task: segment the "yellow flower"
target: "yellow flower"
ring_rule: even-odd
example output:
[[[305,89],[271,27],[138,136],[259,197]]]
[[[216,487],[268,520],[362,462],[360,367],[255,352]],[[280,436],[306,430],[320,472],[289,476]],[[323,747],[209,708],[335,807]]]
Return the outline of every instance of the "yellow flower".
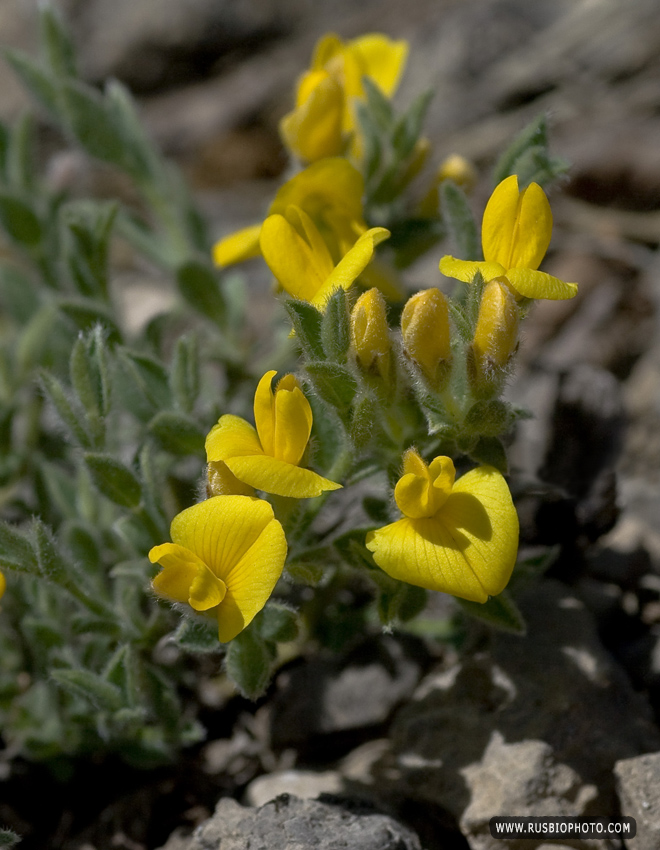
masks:
[[[429,382],[434,386],[440,386],[448,376],[452,358],[448,300],[437,288],[430,288],[414,295],[406,302],[401,317],[401,328],[405,354],[417,364]]]
[[[540,298],[554,300],[569,299],[577,294],[577,283],[569,283],[537,270],[546,252],[551,239],[552,225],[552,215],[548,201],[541,187],[533,182],[519,193],[517,175],[511,175],[498,185],[491,196],[484,212],[482,227],[483,262],[463,261],[446,255],[440,262],[440,270],[445,275],[469,283],[479,271],[486,283],[494,278],[505,276],[516,296],[536,299]]]
[[[336,265],[317,227],[307,213],[300,207],[292,205],[286,208],[285,215],[277,214],[268,217],[262,227],[260,241],[264,258],[279,283],[288,294],[296,298],[308,301],[318,309],[322,309],[333,292],[339,288],[348,289],[373,258],[376,246],[390,235],[389,231],[381,227],[369,229],[362,234]]]
[[[251,622],[254,617],[265,605],[282,573],[287,552],[287,544],[281,524],[275,519],[271,505],[266,501],[239,495],[214,497],[191,507],[176,516],[171,525],[172,542],[153,547],[149,553],[149,560],[164,567],[152,582],[155,592],[176,602],[189,604],[196,612],[212,612],[217,617],[219,641],[229,642]]]
[[[518,520],[508,487],[502,475],[491,466],[480,466],[455,481],[454,463],[447,457],[437,457],[428,466],[414,449],[409,449],[404,456],[403,475],[395,487],[395,499],[404,517],[396,522],[368,534],[366,544],[378,565],[391,576],[407,583],[482,603],[501,592],[508,583],[515,563],[518,543]]]
[[[371,288],[360,296],[356,302],[351,313],[351,328],[353,345],[358,362],[365,371],[387,378],[390,370],[390,354],[391,348],[385,303],[382,295],[377,288]]]
[[[1,571],[0,574],[0,597],[1,599],[6,590],[6,579],[3,573]]]
[[[320,39],[315,48],[310,69],[300,78],[297,89],[295,109],[281,120],[280,129],[283,141],[290,150],[302,159],[309,162],[343,153],[348,133],[356,130],[354,100],[365,98],[362,80],[367,75],[388,98],[396,89],[407,58],[408,46],[404,41],[395,42],[380,34],[370,34],[345,43],[336,35],[330,34]]]
[[[335,261],[339,260],[367,228],[363,215],[362,201],[364,190],[364,181],[361,173],[342,157],[333,157],[317,162],[305,169],[285,183],[278,191],[269,209],[269,215],[278,214],[283,215],[290,205],[301,207],[315,223]],[[213,253],[214,262],[223,268],[261,254],[260,242],[261,224],[256,224],[223,238],[214,246]]]
[[[259,382],[254,399],[254,412],[256,429],[242,418],[230,414],[222,416],[208,435],[206,441],[207,460],[211,464],[222,461],[239,481],[264,492],[286,497],[307,498],[320,495],[323,491],[339,489],[341,485],[324,478],[311,470],[301,467],[311,432],[313,418],[311,408],[294,375],[287,375],[280,380],[274,394],[271,385],[275,370],[266,373]]]

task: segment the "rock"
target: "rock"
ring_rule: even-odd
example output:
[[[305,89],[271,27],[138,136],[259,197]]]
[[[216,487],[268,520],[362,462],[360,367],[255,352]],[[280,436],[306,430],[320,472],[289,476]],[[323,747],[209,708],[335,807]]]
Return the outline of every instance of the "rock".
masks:
[[[181,835],[176,835],[160,850],[244,850],[248,847],[252,850],[307,850],[312,847],[321,850],[421,850],[419,839],[411,830],[389,817],[364,806],[354,806],[338,798],[321,801],[303,800],[284,794],[258,809],[245,808],[230,798],[221,799],[212,818],[198,828],[188,843],[182,843]]]
[[[471,790],[471,799],[461,818],[461,827],[470,838],[470,845],[473,850],[495,850],[502,845],[500,840],[491,838],[489,822],[494,813],[514,813],[519,816],[568,815],[585,814],[598,793],[595,786],[582,783],[579,775],[569,765],[557,763],[549,746],[546,742],[529,740],[508,744],[499,732],[494,732],[480,764],[466,767],[461,773]],[[593,843],[594,847],[605,846],[600,843]]]
[[[396,714],[390,733],[390,749],[370,766],[371,784],[392,799],[398,796],[443,807],[456,819],[474,849],[506,847],[484,832],[485,819],[498,814],[577,814],[610,816],[615,809],[613,762],[659,747],[660,739],[645,698],[633,691],[628,679],[600,644],[592,618],[581,602],[557,581],[544,580],[518,600],[530,626],[526,639],[500,634],[492,635],[489,649],[427,675],[410,702]],[[610,845],[602,842],[591,845],[603,849]]]
[[[428,655],[423,642],[410,636],[385,635],[364,641],[342,657],[316,657],[280,675],[277,681],[278,689],[273,702],[271,720],[271,742],[275,749],[323,745],[313,738],[354,732],[383,724],[397,707],[409,696],[419,681],[428,662]]]
[[[657,850],[660,833],[660,752],[646,754],[617,762],[614,769],[622,814],[635,818],[637,829],[636,837],[625,844],[633,850]]]
[[[341,775],[334,770],[320,772],[308,770],[295,770],[291,769],[262,775],[251,782],[245,791],[245,803],[251,806],[260,806],[283,794],[288,794],[301,799],[316,799],[322,794],[337,794],[343,791],[343,784]]]

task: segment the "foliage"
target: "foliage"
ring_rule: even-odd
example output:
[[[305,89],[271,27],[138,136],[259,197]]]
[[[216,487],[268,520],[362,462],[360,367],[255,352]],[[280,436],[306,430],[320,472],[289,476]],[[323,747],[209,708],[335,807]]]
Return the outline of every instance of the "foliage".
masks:
[[[0,130],[0,224],[4,235],[0,264],[0,567],[8,582],[0,613],[0,715],[5,743],[32,760],[110,750],[139,765],[157,764],[203,737],[196,697],[198,667],[212,659],[247,697],[261,695],[282,658],[319,643],[335,648],[367,628],[405,628],[424,608],[428,591],[460,592],[405,560],[395,570],[371,535],[397,525],[392,493],[406,450],[419,451],[394,493],[410,529],[441,515],[451,525],[453,480],[434,478],[438,457],[487,470],[455,482],[495,522],[491,506],[509,505],[497,589],[509,580],[518,532],[506,484],[506,436],[523,413],[500,397],[517,347],[517,318],[525,305],[500,281],[507,307],[484,308],[484,272],[469,200],[457,183],[436,180],[435,207],[415,183],[430,149],[420,132],[430,96],[422,94],[402,116],[368,75],[348,130],[336,136],[351,184],[362,188],[361,212],[334,210],[329,218],[305,205],[304,191],[268,217],[264,233],[286,234],[285,270],[313,271],[321,285],[288,291],[278,319],[287,327],[280,343],[250,344],[243,279],[214,268],[207,229],[180,174],[149,142],[129,93],[114,80],[100,93],[77,76],[75,51],[54,7],[44,5],[40,59],[7,50],[11,66],[65,142],[130,179],[140,200],[133,205],[71,196],[52,186],[36,166],[32,117]],[[217,624],[240,583],[230,572],[241,560],[206,558],[203,535],[195,551],[169,538],[170,523],[203,496],[230,497],[248,513],[255,487],[269,502],[269,518],[286,533],[287,561],[272,597],[259,611],[251,610],[233,637],[220,644]],[[448,233],[465,266],[479,265],[450,300],[440,293],[412,301],[402,271]],[[496,165],[496,183],[512,174],[549,184],[565,166],[548,155],[546,124],[540,120],[522,134]],[[119,244],[162,285],[163,310],[140,323],[121,306],[112,256]],[[510,596],[500,594],[485,604],[466,600],[461,611],[520,634],[525,626]],[[264,239],[264,256],[282,260],[283,241]],[[175,559],[159,574],[146,557],[150,553]],[[222,429],[217,456],[208,454],[213,425]],[[287,476],[324,485],[290,491]],[[289,375],[272,387],[273,363]],[[252,441],[248,453],[235,449],[247,433]],[[253,429],[250,400],[258,384]],[[357,303],[359,290],[378,291]],[[396,46],[397,76],[404,52]]]

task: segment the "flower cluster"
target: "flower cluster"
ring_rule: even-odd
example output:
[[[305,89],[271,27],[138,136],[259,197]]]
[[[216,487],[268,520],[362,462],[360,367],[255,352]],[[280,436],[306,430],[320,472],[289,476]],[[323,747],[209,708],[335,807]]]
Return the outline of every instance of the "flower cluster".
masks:
[[[462,156],[448,157],[419,197],[403,196],[430,146],[410,130],[423,106],[397,123],[389,99],[397,87],[407,56],[407,45],[374,33],[345,43],[332,34],[318,42],[310,68],[298,82],[295,107],[280,123],[281,136],[300,169],[278,189],[264,221],[222,238],[214,247],[214,262],[222,268],[261,255],[272,272],[294,324],[289,345],[299,348],[298,376],[267,371],[258,382],[254,398],[254,425],[231,412],[221,416],[206,438],[208,499],[174,517],[171,542],[153,548],[149,557],[163,568],[152,584],[160,595],[217,618],[220,641],[234,639],[264,606],[283,572],[288,550],[317,552],[320,541],[309,529],[325,498],[364,469],[401,473],[391,498],[385,493],[381,510],[393,521],[363,529],[360,541],[336,550],[345,558],[356,552],[381,578],[483,604],[504,592],[514,569],[518,544],[518,518],[505,477],[506,457],[501,437],[510,429],[518,413],[500,397],[519,343],[519,325],[531,299],[572,299],[578,287],[537,270],[551,241],[552,219],[547,196],[535,181],[520,189],[516,172],[499,181],[484,211],[482,227],[483,259],[443,257],[439,269],[447,277],[472,285],[452,298],[436,286],[407,294],[399,273],[430,233],[434,242],[448,223],[470,229],[462,187],[471,188],[477,172]],[[453,457],[473,466],[457,479]],[[299,563],[289,551],[291,575]],[[379,150],[396,160],[384,165]],[[299,500],[314,500],[312,507],[301,507]],[[376,256],[382,242],[390,253]]]

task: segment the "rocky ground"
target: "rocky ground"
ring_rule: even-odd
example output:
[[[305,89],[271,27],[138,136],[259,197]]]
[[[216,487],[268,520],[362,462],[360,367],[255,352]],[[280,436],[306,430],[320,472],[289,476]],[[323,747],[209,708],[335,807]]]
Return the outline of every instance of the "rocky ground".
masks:
[[[466,656],[414,637],[374,636],[341,657],[312,657],[283,670],[268,696],[256,706],[208,687],[205,698],[209,740],[173,769],[137,775],[119,764],[84,765],[67,785],[54,783],[47,771],[22,765],[0,803],[0,820],[25,835],[24,848],[156,850],[354,848],[381,850],[515,850],[523,845],[491,840],[487,822],[493,814],[632,814],[639,828],[630,850],[660,848],[660,344],[657,326],[660,286],[660,22],[656,0],[382,0],[317,4],[304,1],[159,0],[157,16],[151,0],[59,0],[73,27],[87,78],[121,77],[138,95],[146,124],[163,149],[181,163],[219,235],[257,219],[285,162],[277,137],[277,120],[289,106],[293,83],[319,34],[334,29],[347,38],[374,29],[411,41],[411,57],[400,100],[429,86],[436,91],[427,129],[439,158],[458,150],[484,171],[509,139],[540,111],[550,116],[553,151],[572,162],[570,177],[553,198],[555,233],[545,270],[582,285],[575,301],[538,304],[527,324],[519,374],[509,392],[536,415],[521,427],[512,450],[525,549],[556,544],[561,551],[547,578],[520,599],[530,627],[527,639],[478,633]],[[5,0],[0,6],[0,41],[29,48],[35,44],[35,3]],[[110,194],[117,187],[72,152],[57,152],[48,167],[79,189]],[[24,105],[22,93],[4,70],[0,114],[11,119]],[[413,270],[411,288],[437,283],[436,257]],[[621,844],[604,838],[574,846],[613,850]],[[485,179],[474,194],[479,207],[488,191]],[[151,292],[148,278],[139,281],[145,298]]]

